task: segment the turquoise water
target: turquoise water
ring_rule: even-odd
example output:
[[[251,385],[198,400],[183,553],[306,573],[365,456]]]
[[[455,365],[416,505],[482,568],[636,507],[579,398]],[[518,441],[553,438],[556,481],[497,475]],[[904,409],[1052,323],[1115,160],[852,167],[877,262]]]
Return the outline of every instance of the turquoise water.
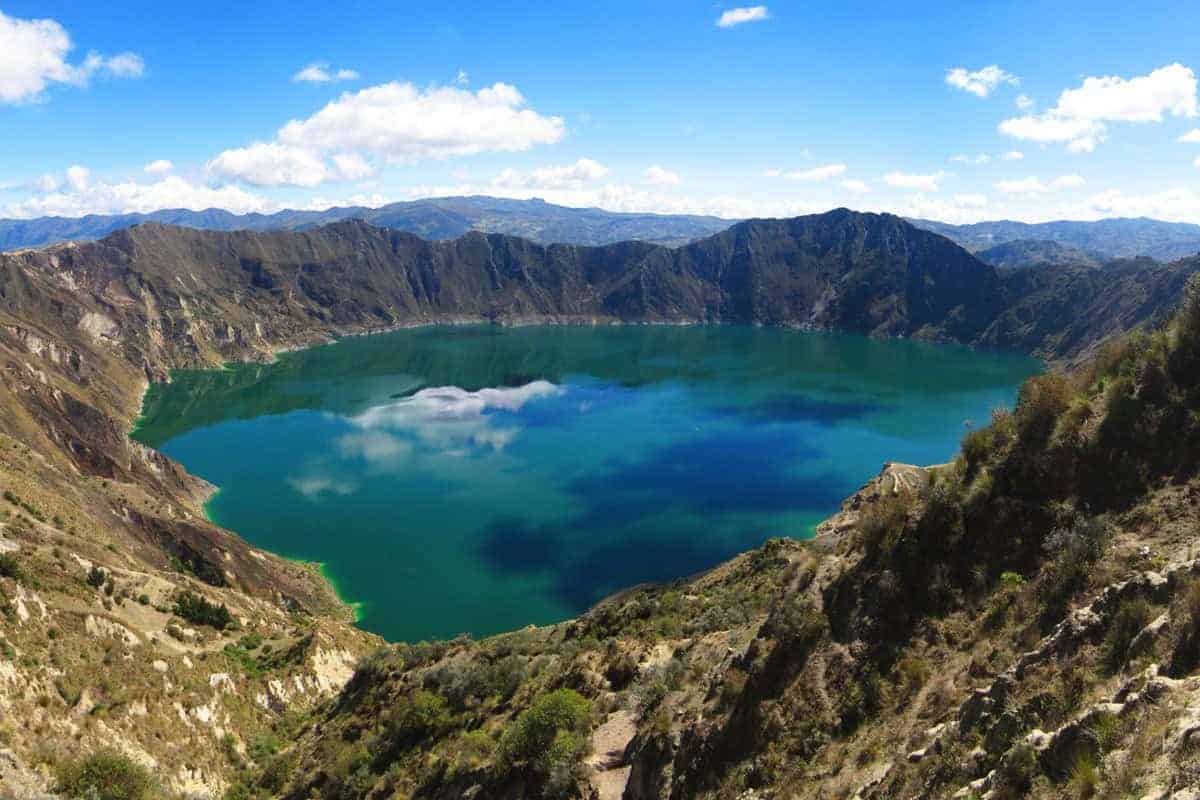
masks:
[[[615,590],[643,581],[676,578],[707,568],[772,536],[804,537],[889,459],[921,464],[942,462],[954,453],[967,424],[986,422],[993,407],[1012,404],[1018,383],[1040,367],[1032,358],[907,341],[741,327],[477,327],[430,327],[360,338],[284,355],[274,364],[175,374],[173,383],[151,387],[136,438],[160,449],[221,488],[207,508],[213,519],[267,550],[322,564],[346,599],[361,604],[360,625],[395,641],[491,633],[568,618]]]

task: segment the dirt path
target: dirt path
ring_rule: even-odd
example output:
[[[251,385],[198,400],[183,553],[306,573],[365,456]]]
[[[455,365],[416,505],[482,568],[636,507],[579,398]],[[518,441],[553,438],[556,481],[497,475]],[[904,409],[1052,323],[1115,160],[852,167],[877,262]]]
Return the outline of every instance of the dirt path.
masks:
[[[585,762],[592,768],[591,783],[598,793],[600,800],[620,800],[632,769],[624,761],[624,751],[636,732],[636,722],[633,713],[627,710],[621,710],[610,715],[606,721],[595,730],[592,737],[592,753]]]

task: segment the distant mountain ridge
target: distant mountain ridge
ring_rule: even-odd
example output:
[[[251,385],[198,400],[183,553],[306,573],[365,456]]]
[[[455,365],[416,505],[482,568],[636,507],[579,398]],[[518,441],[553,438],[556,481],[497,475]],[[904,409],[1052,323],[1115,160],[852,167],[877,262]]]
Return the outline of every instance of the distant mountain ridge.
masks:
[[[132,225],[153,222],[205,230],[228,231],[241,230],[260,231],[305,230],[349,219],[360,219],[375,226],[408,232],[430,240],[452,240],[472,231],[517,236],[539,244],[603,245],[626,241],[639,241],[675,247],[721,232],[738,221],[712,216],[613,212],[595,208],[574,208],[548,203],[540,199],[520,200],[480,196],[430,198],[394,203],[377,208],[353,206],[320,210],[284,210],[271,214],[235,214],[219,209],[202,210],[166,209],[143,214],[95,215],[73,218],[0,219],[0,252],[61,242],[95,240]],[[930,220],[909,219],[914,226],[938,233],[976,254],[1004,244],[1030,241],[1047,242],[1084,251],[1095,261],[1147,256],[1166,263],[1200,253],[1200,225],[1164,222],[1145,218],[1031,224],[1009,221],[989,221],[962,226]],[[1004,252],[1004,267],[1078,262],[1078,254],[1051,253],[1041,244],[1036,252]],[[1013,258],[1029,258],[1025,263],[1014,263]]]
[[[1146,218],[1114,218],[1095,221],[1057,221],[1042,223],[1026,223],[1004,220],[958,225],[923,219],[909,219],[914,225],[943,235],[975,253],[1006,243],[1021,240],[1051,241],[1100,255],[1109,259],[1148,256],[1164,263],[1200,254],[1200,225],[1167,222]]]
[[[95,240],[132,225],[153,222],[205,230],[234,231],[304,230],[349,219],[360,219],[378,227],[391,228],[435,240],[455,239],[472,230],[518,236],[541,244],[562,243],[597,245],[639,240],[674,247],[728,228],[734,221],[709,216],[611,212],[596,208],[573,208],[551,204],[539,199],[519,200],[481,196],[435,198],[393,203],[377,208],[357,206],[332,208],[321,211],[284,210],[271,214],[252,213],[240,215],[219,209],[198,210],[168,209],[143,214],[91,215],[79,218],[49,217],[30,219],[0,219],[0,251],[32,247],[70,240]]]
[[[1098,268],[1111,259],[1103,254],[1091,252],[1075,247],[1048,240],[1013,240],[976,252],[976,256],[993,266],[1007,268],[1023,268],[1053,265],[1077,265]]]

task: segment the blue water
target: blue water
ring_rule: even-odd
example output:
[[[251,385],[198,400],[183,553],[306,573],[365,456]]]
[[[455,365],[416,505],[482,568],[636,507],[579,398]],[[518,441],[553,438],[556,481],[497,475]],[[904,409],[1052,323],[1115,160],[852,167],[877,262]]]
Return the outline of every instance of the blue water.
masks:
[[[288,556],[322,563],[347,600],[361,603],[360,625],[394,640],[486,634],[568,618],[620,587],[692,574],[774,536],[804,537],[889,459],[927,465],[951,458],[968,424],[986,422],[993,407],[1012,404],[1019,381],[1040,369],[1032,358],[916,342],[742,327],[435,327],[346,340],[280,357],[279,363],[175,374],[173,383],[151,387],[138,436],[221,488],[208,508],[211,517],[259,546]]]

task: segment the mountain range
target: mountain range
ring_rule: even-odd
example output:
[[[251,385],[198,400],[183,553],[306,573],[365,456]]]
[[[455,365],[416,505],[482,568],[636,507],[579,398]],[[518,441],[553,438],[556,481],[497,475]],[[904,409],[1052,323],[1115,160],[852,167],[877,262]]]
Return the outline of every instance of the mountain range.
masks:
[[[347,219],[359,219],[380,227],[392,228],[436,240],[452,239],[474,230],[518,236],[543,244],[558,242],[591,245],[638,240],[674,246],[715,233],[729,226],[731,221],[708,216],[619,213],[593,208],[572,208],[550,204],[538,199],[518,200],[480,196],[435,198],[389,204],[381,207],[337,207],[319,211],[286,209],[272,214],[235,214],[215,208],[202,211],[175,209],[116,215],[90,215],[79,218],[45,217],[30,219],[0,219],[0,252],[70,240],[93,240],[138,223],[155,222],[207,230],[303,230]]]
[[[153,222],[209,230],[304,230],[347,219],[360,219],[378,227],[390,228],[437,240],[453,239],[471,231],[517,236],[540,244],[561,243],[596,245],[638,240],[675,247],[720,232],[737,221],[709,216],[611,212],[593,208],[570,208],[537,200],[518,200],[481,196],[432,198],[391,204],[380,207],[337,207],[324,210],[284,210],[271,214],[235,214],[218,209],[199,211],[171,209],[142,214],[93,215],[77,218],[0,219],[0,252],[71,240],[94,240],[134,224]],[[1005,221],[955,225],[929,220],[910,219],[915,226],[937,232],[975,253],[992,252],[983,258],[999,266],[1026,266],[1047,263],[1098,263],[1118,258],[1145,256],[1166,262],[1200,253],[1200,226],[1138,218],[1088,222],[1066,221],[1033,224]]]
[[[920,219],[910,220],[916,225],[946,236],[972,252],[984,251],[1002,244],[1019,241],[1048,241],[1082,250],[1105,259],[1145,256],[1161,261],[1172,261],[1200,253],[1200,225],[1168,222],[1145,218],[1116,218],[1094,221],[1057,221],[1042,223],[1027,223],[1003,220],[960,225]]]
[[[441,242],[351,219],[298,231],[209,231],[150,222],[119,229],[100,240],[0,253],[0,716],[27,723],[4,728],[0,788],[16,798],[41,797],[55,784],[70,798],[97,775],[163,788],[116,796],[266,798],[624,797],[634,800],[746,797],[1058,796],[1077,780],[1094,789],[1101,763],[1129,765],[1128,785],[1182,787],[1192,773],[1199,592],[1192,582],[1200,429],[1195,420],[1200,294],[1189,286],[1200,258],[997,269],[946,238],[894,216],[840,210],[794,219],[744,221],[689,244],[548,244],[475,231]],[[622,592],[575,620],[485,640],[387,645],[356,628],[318,569],[259,551],[203,515],[211,487],[160,453],[129,440],[147,384],[180,369],[268,359],[281,349],[401,326],[462,321],[505,323],[744,323],[910,337],[1025,350],[1079,371],[1035,377],[1021,389],[1016,411],[967,436],[961,457],[938,469],[889,465],[809,542],[775,541],[694,578]],[[1131,330],[1151,331],[1131,346],[1120,337]]]

